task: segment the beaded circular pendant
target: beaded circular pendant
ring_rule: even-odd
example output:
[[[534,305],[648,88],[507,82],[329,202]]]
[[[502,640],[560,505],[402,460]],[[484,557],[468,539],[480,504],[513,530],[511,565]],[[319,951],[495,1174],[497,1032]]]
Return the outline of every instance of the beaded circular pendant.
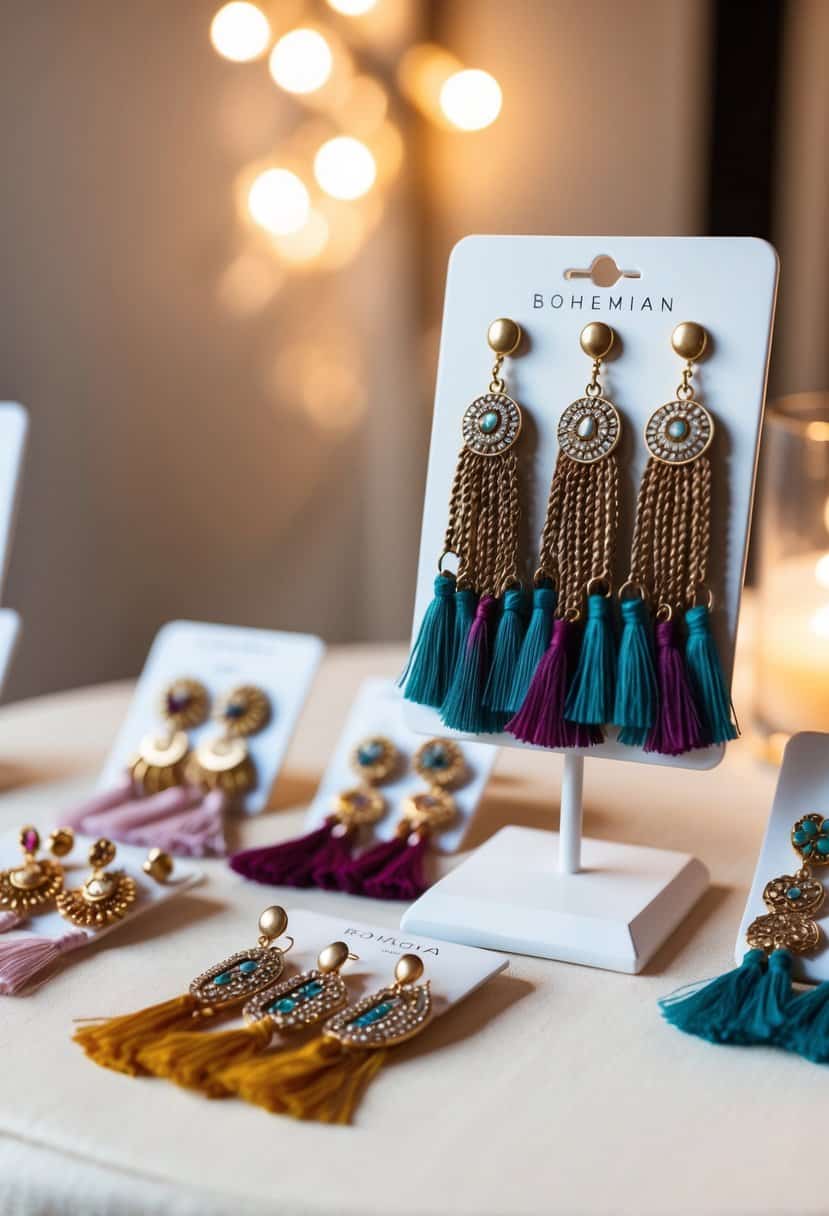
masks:
[[[690,399],[670,401],[652,413],[645,427],[645,441],[650,454],[663,463],[671,465],[681,465],[695,460],[707,450],[713,440],[714,424],[712,416],[700,403]]]
[[[758,917],[751,923],[747,931],[746,938],[749,947],[762,949],[768,953],[776,949],[787,949],[797,953],[807,953],[816,948],[820,939],[820,931],[816,922],[807,915],[793,912],[776,912]]]
[[[431,832],[440,832],[454,820],[456,813],[454,798],[444,789],[434,788],[408,797],[404,801],[404,816],[411,831],[424,828]]]
[[[824,887],[819,881],[810,877],[803,871],[795,875],[783,875],[773,879],[764,888],[763,899],[767,907],[773,912],[790,912],[813,915],[822,905],[825,895]]]
[[[561,451],[571,459],[581,463],[589,464],[599,460],[610,454],[618,444],[621,433],[621,421],[617,410],[611,402],[600,396],[586,396],[571,403],[563,412],[558,425],[558,440]]]
[[[810,813],[798,820],[792,829],[791,840],[793,847],[802,858],[812,864],[822,866],[829,864],[829,819],[817,813]]]
[[[478,455],[490,456],[501,455],[513,445],[521,432],[522,422],[521,412],[516,402],[503,393],[491,392],[474,400],[465,411],[462,423],[464,446]]]

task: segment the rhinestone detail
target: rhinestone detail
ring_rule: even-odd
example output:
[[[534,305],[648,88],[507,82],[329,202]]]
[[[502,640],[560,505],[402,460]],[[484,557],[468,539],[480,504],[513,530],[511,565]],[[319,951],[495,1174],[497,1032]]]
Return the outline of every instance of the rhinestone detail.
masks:
[[[516,402],[504,394],[488,393],[472,402],[465,412],[462,425],[463,438],[466,448],[479,455],[499,455],[508,450],[515,442],[520,434],[522,423],[521,412]],[[486,418],[489,430],[482,429],[482,423]],[[497,420],[493,426],[490,415],[494,415]]]
[[[601,397],[583,397],[571,403],[562,413],[558,426],[558,440],[562,453],[579,463],[592,463],[609,455],[618,444],[621,433],[621,419],[613,403]]]
[[[658,408],[650,417],[645,428],[645,439],[650,455],[664,463],[674,465],[684,464],[696,459],[706,451],[713,439],[714,427],[712,416],[701,404],[692,400],[684,401],[674,400]],[[685,425],[684,433],[678,438],[680,431],[679,422]]]

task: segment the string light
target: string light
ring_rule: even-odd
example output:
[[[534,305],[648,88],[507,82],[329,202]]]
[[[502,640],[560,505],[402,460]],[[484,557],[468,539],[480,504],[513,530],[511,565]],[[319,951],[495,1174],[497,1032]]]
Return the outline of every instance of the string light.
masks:
[[[326,217],[317,209],[312,209],[306,223],[296,233],[275,238],[276,248],[284,261],[295,264],[311,263],[317,260],[326,248],[329,237],[329,226]]]
[[[285,169],[272,168],[264,171],[256,177],[248,192],[248,209],[255,222],[275,236],[285,236],[299,231],[308,222],[310,211],[310,200],[307,188],[297,175]]]
[[[482,129],[494,122],[501,110],[502,96],[499,84],[489,73],[476,69],[467,69],[455,73],[446,80],[440,91],[440,105],[445,116],[457,128],[468,131]]]
[[[377,0],[327,0],[328,5],[334,10],[339,13],[346,16],[360,16],[365,14],[375,7]]]
[[[266,16],[255,4],[236,0],[221,7],[214,17],[211,26],[210,35],[213,46],[223,57],[236,62],[247,62],[257,59],[266,51],[271,39],[271,30]]]
[[[298,28],[281,37],[274,47],[269,60],[269,69],[274,82],[287,91],[296,94],[308,94],[320,89],[328,80],[332,72],[333,58],[332,50],[323,34],[316,30],[308,28]]]
[[[376,178],[377,170],[374,158],[366,145],[351,136],[339,136],[329,140],[320,147],[314,159],[314,174],[321,188],[332,197],[343,200],[353,200],[361,197],[370,190]]]

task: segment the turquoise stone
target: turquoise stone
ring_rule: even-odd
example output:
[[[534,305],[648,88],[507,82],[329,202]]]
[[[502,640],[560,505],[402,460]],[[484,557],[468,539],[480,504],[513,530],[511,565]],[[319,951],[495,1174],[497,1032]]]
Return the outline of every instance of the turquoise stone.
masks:
[[[320,981],[315,980],[309,982],[302,987],[299,993],[303,999],[309,1000],[319,995],[323,992],[324,984]]]
[[[250,974],[254,972],[258,969],[258,963],[253,960],[244,960],[239,966],[239,970],[244,974]]]
[[[821,826],[821,832],[824,833],[829,834],[829,820],[824,820]]]
[[[786,898],[793,901],[799,899],[802,893],[800,888],[796,886],[791,886],[786,892]]]
[[[807,843],[809,839],[809,834],[802,830],[799,830],[794,833],[794,842],[799,845],[803,845]]]
[[[805,856],[811,855],[813,851],[813,846],[810,842],[802,847],[802,854]]]
[[[498,412],[493,411],[488,411],[479,419],[479,428],[483,434],[491,434],[497,429],[500,420]]]
[[[384,750],[383,745],[380,741],[373,740],[360,747],[358,751],[358,761],[361,766],[370,766],[375,764],[382,758]]]
[[[812,837],[818,834],[818,830],[817,826],[812,820],[805,820],[801,825],[800,831],[806,834],[807,837]]]
[[[270,1011],[286,1014],[292,1012],[296,1005],[296,1001],[290,997],[284,997],[270,1006]]]
[[[677,442],[681,442],[682,440],[686,439],[689,433],[689,426],[686,420],[682,418],[674,418],[668,423],[667,430],[667,434],[669,438]]]
[[[232,976],[230,972],[224,972],[214,977],[213,983],[218,986],[223,986],[231,982]]]
[[[591,415],[587,415],[579,421],[577,428],[577,434],[580,439],[587,441],[593,439],[597,433],[598,425],[595,417]]]
[[[816,846],[817,850],[821,855],[825,855],[829,854],[829,837],[825,837],[821,836],[818,840]]]
[[[441,769],[446,767],[448,763],[448,757],[444,748],[439,745],[425,749],[422,755],[422,764],[427,769]]]
[[[353,1025],[359,1027],[364,1027],[372,1025],[387,1015],[392,1010],[392,1005],[388,1002],[382,1002],[366,1011],[353,1021]]]

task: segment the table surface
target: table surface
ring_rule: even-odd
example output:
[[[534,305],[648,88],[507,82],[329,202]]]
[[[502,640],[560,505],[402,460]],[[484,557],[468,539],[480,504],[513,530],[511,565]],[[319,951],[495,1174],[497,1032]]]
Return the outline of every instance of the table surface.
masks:
[[[680,1034],[660,1021],[656,1000],[682,983],[730,968],[736,933],[773,792],[775,772],[756,763],[745,740],[731,746],[723,765],[709,773],[668,772],[642,765],[587,762],[584,831],[591,836],[686,851],[701,857],[712,872],[711,890],[641,975],[631,976],[515,956],[508,971],[433,1025],[428,1034],[402,1047],[366,1095],[352,1128],[299,1124],[235,1102],[211,1102],[154,1079],[133,1080],[92,1066],[70,1040],[73,1018],[133,1010],[183,990],[192,974],[246,942],[269,893],[236,877],[221,861],[206,863],[207,881],[74,957],[51,982],[25,997],[0,998],[3,1082],[0,1088],[0,1193],[3,1212],[190,1215],[428,1213],[486,1216],[563,1213],[772,1213],[825,1211],[824,1187],[801,1152],[781,1152],[780,1121],[810,1141],[815,1134],[814,1101],[825,1076],[817,1067],[773,1050],[714,1047]],[[115,684],[37,699],[0,709],[0,829],[32,821],[45,829],[60,821],[60,809],[90,787],[130,697],[130,684]],[[233,846],[263,843],[301,831],[303,814],[360,680],[400,669],[401,649],[353,647],[330,652],[309,700],[266,815],[233,827]],[[467,842],[473,847],[506,822],[554,829],[561,756],[504,750]],[[274,892],[285,904],[397,926],[401,907],[322,891]]]

